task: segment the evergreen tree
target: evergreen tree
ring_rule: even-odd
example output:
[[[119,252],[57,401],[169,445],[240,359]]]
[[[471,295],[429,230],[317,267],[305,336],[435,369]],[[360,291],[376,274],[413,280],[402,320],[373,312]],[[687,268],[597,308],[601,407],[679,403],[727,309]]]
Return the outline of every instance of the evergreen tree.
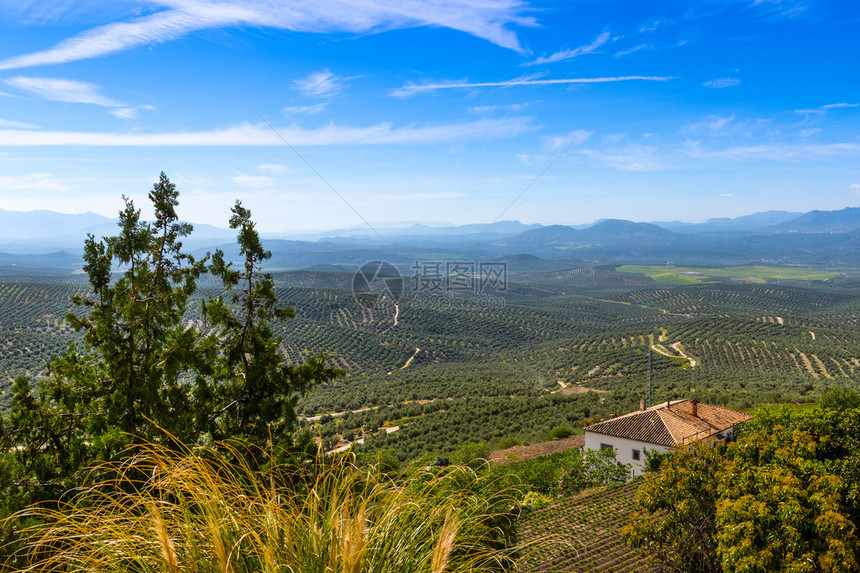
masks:
[[[239,253],[243,260],[239,271],[226,261],[221,250],[214,252],[210,272],[221,279],[230,297],[226,303],[223,295],[208,300],[203,306],[203,314],[220,339],[219,353],[211,386],[199,387],[198,399],[210,404],[204,411],[206,428],[216,440],[232,437],[239,437],[262,445],[273,439],[282,442],[288,438],[296,419],[295,406],[299,397],[315,383],[332,380],[342,372],[325,365],[323,354],[310,358],[303,364],[289,364],[281,351],[282,337],[274,335],[272,323],[294,317],[294,308],[281,306],[276,296],[272,276],[262,272],[261,265],[272,256],[263,247],[249,211],[238,200],[232,210],[230,228],[238,231]]]
[[[195,434],[193,410],[195,406],[188,391],[189,382],[207,375],[211,370],[212,348],[204,334],[185,325],[182,319],[200,276],[205,270],[205,263],[183,252],[181,239],[190,234],[193,226],[179,221],[176,211],[179,193],[163,172],[149,195],[155,215],[154,223],[145,223],[131,200],[124,197],[125,206],[119,215],[119,234],[100,241],[89,235],[84,248],[84,268],[93,291],[92,298],[74,297],[73,302],[91,310],[85,317],[70,313],[66,318],[74,329],[83,332],[83,352],[73,346],[53,362],[46,393],[57,413],[77,415],[81,421],[80,430],[101,458],[108,459],[131,439],[153,440],[164,430],[183,440],[193,439]],[[124,270],[114,278],[114,265]]]
[[[236,271],[219,250],[213,255],[211,269],[229,290],[230,303],[219,296],[203,305],[207,327],[195,328],[185,314],[209,259],[197,260],[182,250],[182,239],[190,234],[193,226],[178,220],[178,191],[163,173],[149,194],[156,219],[148,224],[128,197],[119,216],[119,234],[99,241],[89,235],[84,246],[84,266],[92,291],[89,296],[73,296],[73,302],[89,312],[68,314],[66,320],[83,335],[79,347],[73,344],[50,364],[49,378],[34,393],[25,377],[15,382],[9,417],[0,417],[0,445],[6,453],[0,462],[0,512],[7,513],[39,500],[54,499],[84,482],[84,470],[96,462],[116,460],[131,453],[140,442],[184,443],[239,438],[261,445],[289,444],[296,420],[295,403],[315,382],[333,379],[340,372],[327,366],[321,354],[302,364],[287,364],[281,352],[281,338],[273,334],[272,323],[294,316],[293,310],[279,305],[271,276],[261,272],[261,265],[272,255],[263,248],[248,211],[237,202],[229,225],[237,231],[244,266]]]

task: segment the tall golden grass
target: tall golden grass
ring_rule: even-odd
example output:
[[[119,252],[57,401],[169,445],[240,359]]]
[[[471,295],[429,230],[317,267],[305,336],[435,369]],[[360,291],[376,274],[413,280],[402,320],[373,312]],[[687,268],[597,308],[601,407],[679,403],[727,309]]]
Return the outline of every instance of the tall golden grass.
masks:
[[[33,508],[25,513],[44,522],[24,531],[22,550],[30,564],[26,571],[285,573],[423,573],[514,570],[513,548],[504,548],[505,531],[501,528],[515,504],[511,491],[466,467],[436,468],[412,468],[406,477],[392,479],[372,467],[359,468],[347,457],[336,460],[318,459],[301,469],[280,466],[261,472],[251,469],[244,446],[226,446],[217,450],[173,450],[149,444],[124,463],[96,468],[104,478],[59,509]]]

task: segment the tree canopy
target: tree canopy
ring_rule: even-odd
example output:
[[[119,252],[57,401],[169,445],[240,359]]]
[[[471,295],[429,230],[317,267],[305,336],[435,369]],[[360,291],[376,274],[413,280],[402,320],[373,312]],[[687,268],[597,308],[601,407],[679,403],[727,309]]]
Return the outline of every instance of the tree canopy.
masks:
[[[736,442],[724,447],[701,442],[678,451],[663,462],[659,472],[648,475],[639,493],[640,511],[633,518],[625,533],[630,543],[643,548],[671,571],[735,571],[750,572],[773,571],[857,571],[860,560],[860,540],[857,535],[860,513],[860,409],[841,410],[821,407],[805,413],[792,412],[788,407],[774,408],[760,408],[752,420],[744,425]]]

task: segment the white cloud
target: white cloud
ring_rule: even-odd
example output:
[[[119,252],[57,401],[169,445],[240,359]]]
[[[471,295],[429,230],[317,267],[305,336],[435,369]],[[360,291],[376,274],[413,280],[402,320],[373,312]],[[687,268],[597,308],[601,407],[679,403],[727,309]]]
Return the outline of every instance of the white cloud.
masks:
[[[40,129],[40,127],[36,125],[23,122],[16,121],[10,120],[0,119],[0,128],[23,129]]]
[[[820,109],[825,110],[829,109],[844,108],[851,108],[860,106],[860,103],[836,103],[830,104],[820,106]]]
[[[507,88],[521,86],[571,85],[578,84],[591,84],[630,81],[653,81],[664,82],[675,78],[675,76],[622,76],[587,78],[545,79],[537,79],[533,76],[526,76],[509,80],[497,82],[470,82],[464,80],[434,83],[418,84],[409,83],[392,91],[391,95],[398,97],[408,97],[414,95],[438,90],[453,89],[471,89],[489,87]]]
[[[589,44],[578,47],[574,49],[564,49],[549,56],[541,57],[533,61],[522,64],[524,66],[531,66],[552,63],[569,60],[584,54],[593,52],[605,44],[610,40],[610,33],[605,31],[596,37],[594,41]]]
[[[854,143],[833,143],[831,144],[771,144],[751,146],[738,146],[715,150],[706,150],[696,146],[690,147],[687,151],[688,155],[695,158],[704,159],[747,160],[802,161],[831,159],[841,157],[860,157],[860,144]]]
[[[681,128],[682,133],[695,136],[708,135],[720,135],[724,128],[735,119],[735,113],[728,117],[719,117],[713,116],[701,121],[688,123]]]
[[[390,122],[363,127],[337,126],[333,124],[311,130],[294,126],[278,129],[278,135],[264,124],[252,125],[244,124],[220,130],[189,132],[153,133],[25,131],[21,130],[0,130],[0,140],[5,147],[54,145],[69,146],[277,146],[284,144],[281,137],[292,145],[309,146],[364,144],[371,145],[398,144],[416,144],[475,139],[510,137],[535,129],[532,118],[524,117],[487,119],[470,122],[420,126],[394,127]]]
[[[655,18],[642,25],[639,30],[640,33],[653,32],[662,26],[666,25],[668,23],[664,20],[660,20]]]
[[[88,30],[45,50],[17,56],[0,61],[0,70],[69,62],[104,56],[142,46],[158,44],[184,37],[196,31],[242,26],[272,28],[298,32],[325,33],[339,32],[368,33],[419,26],[438,26],[458,30],[489,41],[502,47],[520,51],[521,47],[515,33],[507,28],[511,25],[535,26],[534,18],[519,15],[526,8],[522,0],[487,0],[480,2],[469,0],[412,0],[400,3],[380,2],[376,0],[353,0],[346,5],[340,0],[316,0],[299,4],[289,0],[238,0],[231,2],[208,0],[149,0],[148,7],[161,10],[145,16],[109,24]]]
[[[571,145],[579,145],[586,142],[591,136],[593,132],[584,130],[575,130],[563,135],[543,137],[543,139],[548,148],[553,151],[562,149]]]
[[[718,194],[718,197],[731,197],[735,196],[731,193],[722,193]]]
[[[273,179],[265,176],[251,176],[242,174],[231,178],[232,181],[245,188],[261,189],[275,186],[277,182]]]
[[[98,87],[90,83],[58,78],[30,77],[17,76],[4,80],[6,84],[20,90],[28,92],[46,100],[74,103],[83,103],[112,108],[124,107],[121,103],[106,97],[98,93]]]
[[[262,164],[257,166],[257,170],[272,173],[281,173],[283,172],[288,168],[284,165],[280,164]]]
[[[668,165],[657,157],[657,148],[652,146],[645,146],[637,144],[632,144],[624,148],[605,151],[589,150],[583,150],[582,153],[591,159],[612,168],[627,171],[634,171],[639,172],[660,170],[668,168]]]
[[[533,164],[533,160],[537,159],[537,157],[533,155],[527,154],[516,154],[515,156],[525,165],[530,166]]]
[[[619,143],[629,135],[625,133],[613,133],[611,134],[606,134],[602,136],[601,140],[604,145],[614,145]]]
[[[316,114],[324,110],[327,105],[327,101],[313,105],[303,106],[292,106],[284,108],[283,112],[288,115],[311,115]]]
[[[736,86],[741,84],[741,80],[736,78],[721,78],[708,81],[703,84],[706,87],[717,89],[721,89]]]
[[[68,186],[54,178],[52,174],[44,173],[34,173],[29,175],[19,176],[0,176],[0,187],[6,190],[27,191],[63,191],[68,189]]]
[[[518,111],[528,107],[529,103],[525,101],[524,103],[504,105],[482,106],[477,106],[468,108],[469,112],[480,115],[485,115],[499,112],[514,111]]]
[[[860,184],[851,184],[850,187],[853,191],[860,193]]]
[[[807,8],[807,0],[754,0],[753,5],[757,7],[762,7],[772,15],[787,18],[792,18],[800,15],[806,12]]]
[[[821,128],[807,128],[809,129],[804,129],[799,131],[797,135],[801,137],[808,137],[814,135],[823,131]]]
[[[634,53],[644,49],[653,47],[649,44],[640,44],[636,46],[629,49],[620,51],[615,54],[616,58]]]
[[[465,193],[457,192],[439,192],[437,193],[418,193],[396,194],[383,194],[376,197],[377,199],[389,201],[418,201],[418,202],[448,199],[467,196]]]
[[[152,106],[145,106],[131,107],[103,95],[99,91],[99,87],[92,83],[60,78],[31,77],[17,76],[3,80],[6,84],[22,91],[32,94],[45,100],[72,103],[89,104],[109,108],[107,112],[119,118],[128,119],[136,117],[139,109],[153,109]]]
[[[793,110],[797,113],[806,115],[808,119],[812,115],[825,115],[829,110],[838,109],[860,107],[860,103],[836,103],[832,104],[822,105],[817,108],[801,109]]]
[[[126,107],[122,108],[117,108],[113,109],[107,112],[117,117],[125,119],[129,119],[137,117],[139,111],[135,108]]]
[[[294,87],[306,96],[323,97],[330,97],[338,93],[345,87],[341,77],[335,75],[327,69],[323,69],[319,71],[311,73],[305,78],[293,81]]]
[[[715,137],[738,136],[751,137],[756,134],[761,132],[773,122],[767,119],[746,120],[736,121],[734,113],[728,117],[710,116],[701,121],[685,124],[681,129],[681,133],[688,137]]]

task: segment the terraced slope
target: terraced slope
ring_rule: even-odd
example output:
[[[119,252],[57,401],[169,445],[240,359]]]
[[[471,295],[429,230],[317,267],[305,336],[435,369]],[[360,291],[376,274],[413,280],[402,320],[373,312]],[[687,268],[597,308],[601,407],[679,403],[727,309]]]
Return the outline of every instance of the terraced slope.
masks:
[[[621,487],[594,489],[574,497],[568,498],[529,513],[522,517],[519,524],[520,541],[527,544],[534,543],[533,548],[527,551],[521,561],[521,568],[526,571],[541,572],[599,572],[604,571],[616,573],[648,571],[652,570],[639,550],[628,547],[620,536],[621,529],[625,526],[634,507],[635,494],[642,480],[635,480]]]

